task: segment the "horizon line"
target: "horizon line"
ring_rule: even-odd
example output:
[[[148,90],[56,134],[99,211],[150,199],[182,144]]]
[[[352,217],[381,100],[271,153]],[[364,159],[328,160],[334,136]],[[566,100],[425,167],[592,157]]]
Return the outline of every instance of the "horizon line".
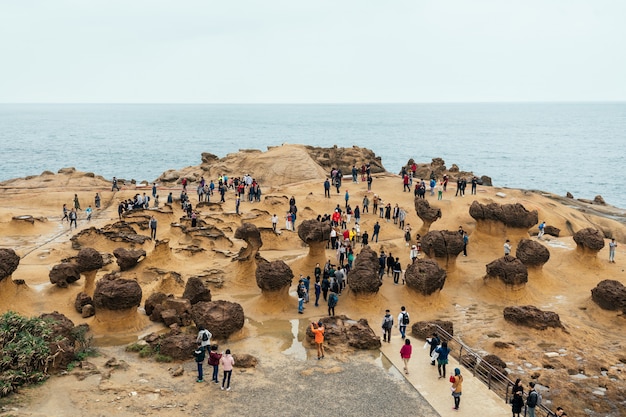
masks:
[[[185,102],[179,101],[165,102],[0,102],[0,105],[392,105],[455,104],[602,104],[611,104],[626,103],[626,100],[548,100],[492,101],[402,101],[394,102],[390,101],[370,102],[325,102],[321,101],[317,102],[240,102]]]

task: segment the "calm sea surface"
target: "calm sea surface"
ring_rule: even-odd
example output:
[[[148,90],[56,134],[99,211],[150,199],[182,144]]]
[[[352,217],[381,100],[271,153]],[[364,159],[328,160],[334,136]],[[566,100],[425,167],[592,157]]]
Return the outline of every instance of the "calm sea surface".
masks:
[[[382,104],[344,105],[0,105],[1,180],[38,174],[45,170],[56,172],[59,168],[71,166],[105,176],[152,181],[167,169],[199,164],[201,152],[211,152],[221,157],[241,149],[260,149],[284,143],[299,143],[327,147],[335,145],[348,147],[354,145],[370,148],[380,155],[387,171],[398,172],[410,157],[419,162],[428,162],[435,157],[442,157],[449,168],[455,162],[461,169],[493,177],[493,185],[542,190],[563,194],[568,191],[578,198],[592,198],[599,193],[609,203],[626,209],[626,199],[620,176],[626,163],[626,103],[529,103],[525,104]]]

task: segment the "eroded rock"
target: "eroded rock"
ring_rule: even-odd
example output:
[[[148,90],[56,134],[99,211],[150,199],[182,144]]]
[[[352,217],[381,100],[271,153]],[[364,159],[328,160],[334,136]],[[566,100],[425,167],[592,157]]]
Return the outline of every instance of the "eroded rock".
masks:
[[[338,316],[326,317],[320,318],[325,328],[325,343],[330,346],[343,346],[366,350],[378,349],[381,345],[380,337],[371,329],[366,319],[354,320],[344,315]],[[310,343],[314,342],[314,336],[309,326],[307,328],[307,335]]]
[[[125,271],[131,269],[137,265],[141,259],[143,259],[146,255],[146,251],[142,249],[136,250],[128,250],[124,248],[117,248],[113,252],[121,271]]]
[[[192,305],[198,302],[203,301],[211,301],[211,291],[204,284],[200,278],[194,277],[190,277],[187,281],[184,292],[182,297],[189,300]]]
[[[11,276],[13,272],[17,269],[21,258],[17,255],[13,249],[0,248],[0,281],[7,277]]]
[[[557,313],[549,311],[543,311],[532,305],[528,305],[526,306],[510,306],[503,309],[504,319],[514,324],[522,326],[534,328],[540,330],[544,330],[549,327],[558,328],[564,328]]]
[[[137,281],[120,278],[118,274],[109,274],[97,281],[93,297],[94,305],[97,309],[120,310],[135,308],[139,306],[142,298],[142,290]]]
[[[213,335],[216,339],[225,339],[242,329],[244,324],[244,312],[242,306],[237,303],[221,300],[208,302],[199,302],[193,305],[191,309],[193,320],[197,327],[204,327],[210,330]]]
[[[444,286],[447,274],[445,270],[441,268],[435,260],[429,259],[417,259],[414,263],[410,264],[405,273],[406,285],[418,291],[424,295],[429,295],[441,290]]]
[[[260,232],[256,225],[249,223],[245,223],[236,229],[234,236],[237,239],[241,239],[246,242],[247,246],[242,248],[241,249],[236,259],[240,261],[248,260],[254,258],[263,244]]]
[[[592,228],[586,228],[574,233],[573,238],[576,244],[578,249],[582,249],[583,251],[598,252],[605,246],[604,237],[600,231],[596,229]]]
[[[255,274],[258,287],[263,291],[274,292],[283,290],[290,287],[292,280],[294,276],[292,271],[288,265],[282,260],[277,260],[270,262],[259,262]]]
[[[429,229],[433,222],[434,222],[442,217],[441,209],[431,207],[429,203],[426,199],[415,197],[414,200],[414,205],[416,212],[417,216],[423,221],[422,233],[426,233]]]
[[[478,221],[485,220],[489,220],[501,222],[507,227],[528,229],[538,223],[538,213],[536,210],[528,211],[521,203],[511,204],[505,204],[501,205],[496,203],[490,203],[486,205],[482,204],[475,200],[470,207],[469,214]]]
[[[67,288],[69,284],[78,281],[80,278],[80,273],[79,269],[77,265],[72,263],[65,262],[60,264],[54,265],[49,273],[49,278],[51,283],[61,288]]]
[[[550,256],[549,250],[543,245],[535,240],[528,239],[524,239],[519,242],[516,251],[516,256],[525,266],[541,266],[549,260]]]
[[[463,251],[463,238],[458,232],[452,231],[444,230],[442,231],[429,231],[421,240],[423,252],[430,257],[449,259],[451,258],[455,259],[457,255]]]
[[[411,327],[411,332],[413,336],[424,340],[431,337],[433,333],[437,333],[441,337],[442,333],[437,326],[438,326],[452,336],[454,335],[453,324],[454,323],[450,321],[435,320],[431,321],[423,321],[415,322]]]
[[[104,264],[102,255],[96,250],[92,248],[83,248],[78,252],[76,263],[77,261],[78,268],[81,273],[84,272],[97,270],[103,267]]]
[[[622,310],[626,315],[626,287],[620,282],[616,280],[602,280],[596,287],[591,290],[591,296],[593,301],[602,308],[608,310]]]
[[[504,257],[494,260],[486,266],[487,274],[485,278],[497,278],[507,285],[517,286],[525,284],[528,282],[528,271],[526,266],[518,259],[509,255],[504,256]]]
[[[349,272],[347,278],[348,288],[353,292],[359,294],[368,294],[377,293],[382,283],[378,275],[378,270],[379,266],[377,254],[368,246],[362,248],[361,252],[357,256],[354,262],[353,268]]]

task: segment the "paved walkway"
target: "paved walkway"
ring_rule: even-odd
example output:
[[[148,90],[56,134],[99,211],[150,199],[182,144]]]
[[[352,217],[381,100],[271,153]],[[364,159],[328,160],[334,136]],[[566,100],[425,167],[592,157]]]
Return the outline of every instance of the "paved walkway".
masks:
[[[437,366],[431,366],[428,350],[423,348],[425,342],[415,338],[409,337],[413,346],[413,352],[409,364],[409,374],[404,376],[409,381],[441,416],[489,417],[494,416],[502,417],[511,415],[511,407],[501,398],[487,388],[479,379],[474,377],[470,371],[460,366],[456,360],[451,357],[447,366],[446,379],[438,379]],[[404,342],[400,336],[398,330],[394,327],[391,343],[384,343],[380,350],[402,374],[404,365],[399,353]],[[460,407],[458,411],[453,410],[453,398],[451,394],[449,377],[456,367],[460,368],[464,379]]]

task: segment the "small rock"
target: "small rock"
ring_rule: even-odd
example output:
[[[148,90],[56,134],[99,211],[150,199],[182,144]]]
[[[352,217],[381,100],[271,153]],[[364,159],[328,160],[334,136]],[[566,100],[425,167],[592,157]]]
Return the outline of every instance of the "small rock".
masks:
[[[550,358],[557,357],[559,356],[559,353],[555,352],[545,352],[544,355]]]
[[[506,198],[506,194],[501,192],[498,192],[494,195],[501,198]]]

